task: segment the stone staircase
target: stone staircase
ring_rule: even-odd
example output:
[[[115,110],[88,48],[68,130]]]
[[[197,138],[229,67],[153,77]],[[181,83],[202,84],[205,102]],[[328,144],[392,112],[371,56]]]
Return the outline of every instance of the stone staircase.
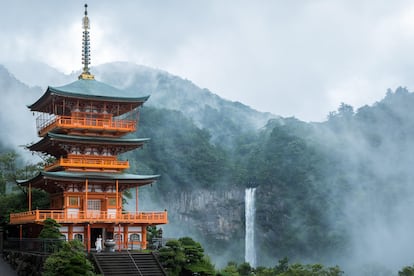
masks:
[[[152,253],[131,253],[127,251],[121,252],[111,252],[93,253],[93,258],[101,274],[105,276],[109,276],[114,275],[114,276],[127,275],[150,276],[166,276],[166,273],[160,264],[156,256]]]

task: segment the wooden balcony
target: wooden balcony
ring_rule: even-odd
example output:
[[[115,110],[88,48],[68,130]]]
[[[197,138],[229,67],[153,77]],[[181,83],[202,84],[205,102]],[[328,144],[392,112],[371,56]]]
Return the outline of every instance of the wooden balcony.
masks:
[[[104,156],[100,157],[94,157],[92,156],[88,157],[84,155],[82,157],[78,157],[60,158],[56,162],[45,167],[45,171],[52,171],[58,168],[64,168],[69,170],[71,169],[88,170],[111,171],[121,171],[129,168],[129,161],[124,161],[116,160],[116,157],[108,158]]]
[[[49,218],[53,219],[59,223],[70,223],[74,224],[91,223],[124,223],[147,224],[164,224],[168,223],[167,211],[159,212],[133,212],[114,214],[116,213],[109,213],[105,211],[80,211],[76,213],[70,213],[64,210],[32,210],[32,211],[10,214],[10,224],[42,223],[45,219]]]
[[[130,133],[136,131],[137,120],[117,120],[105,118],[89,118],[85,117],[63,116],[57,116],[53,118],[47,120],[37,119],[37,129],[39,136],[44,136],[50,131],[55,130],[59,130],[59,132],[63,132],[67,133],[74,132],[85,132],[110,133],[114,134],[115,133],[121,134]]]

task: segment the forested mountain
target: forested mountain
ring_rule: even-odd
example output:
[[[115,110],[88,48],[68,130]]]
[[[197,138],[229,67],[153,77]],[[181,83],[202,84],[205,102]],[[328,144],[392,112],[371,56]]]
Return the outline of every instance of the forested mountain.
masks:
[[[142,173],[159,173],[162,177],[154,186],[142,188],[139,205],[146,209],[157,209],[166,207],[169,211],[170,223],[164,231],[167,236],[190,235],[201,241],[214,262],[220,266],[231,260],[242,261],[244,256],[244,189],[249,186],[257,187],[257,203],[256,238],[259,255],[258,265],[274,266],[280,258],[287,256],[292,260],[338,264],[352,275],[355,270],[364,271],[369,275],[384,275],[414,262],[414,254],[411,249],[414,239],[411,230],[414,226],[410,216],[414,208],[413,164],[414,94],[403,88],[387,92],[384,98],[371,106],[364,106],[355,111],[351,106],[344,104],[330,114],[325,122],[306,123],[293,118],[284,118],[255,111],[244,105],[223,100],[207,90],[162,71],[124,63],[113,63],[94,68],[98,79],[124,89],[128,95],[142,95],[151,94],[151,98],[141,111],[139,129],[134,135],[138,137],[150,137],[151,141],[143,149],[125,154],[132,166],[131,171]],[[2,109],[0,121],[2,128],[16,129],[6,135],[2,132],[0,145],[13,149],[17,143],[8,144],[9,135],[20,135],[23,144],[31,142],[34,135],[33,117],[19,114],[29,113],[25,107],[41,94],[40,88],[30,88],[16,80],[3,67],[0,73],[0,89],[18,110]],[[11,123],[5,116],[17,118]]]

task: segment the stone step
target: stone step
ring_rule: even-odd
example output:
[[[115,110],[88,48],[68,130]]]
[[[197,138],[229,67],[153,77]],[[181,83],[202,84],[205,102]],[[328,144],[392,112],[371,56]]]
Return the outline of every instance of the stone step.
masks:
[[[166,276],[165,272],[162,268],[154,255],[150,253],[133,253],[129,254],[124,252],[104,252],[100,253],[93,253],[94,259],[99,265],[102,270],[102,274],[105,276],[116,275],[131,275],[154,276]],[[131,260],[131,256],[132,257],[134,261]]]

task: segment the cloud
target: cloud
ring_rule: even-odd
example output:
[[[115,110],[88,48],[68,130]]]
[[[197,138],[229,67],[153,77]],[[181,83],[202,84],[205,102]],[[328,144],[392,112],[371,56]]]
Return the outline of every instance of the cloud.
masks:
[[[225,98],[242,102],[262,111],[267,111],[284,116],[294,116],[307,121],[322,120],[343,101],[356,107],[366,104],[370,104],[382,98],[387,88],[394,88],[399,85],[413,87],[412,71],[414,62],[411,51],[414,41],[414,6],[408,1],[330,1],[326,0],[293,2],[264,0],[256,1],[211,1],[205,2],[183,1],[124,1],[120,2],[88,0],[91,23],[92,53],[92,65],[115,61],[127,61],[162,69],[191,80],[199,86],[207,88]],[[84,1],[59,2],[47,0],[39,2],[27,1],[5,2],[0,13],[1,32],[0,61],[15,59],[23,60],[28,58],[41,60],[67,73],[80,68],[81,34],[81,21]]]

